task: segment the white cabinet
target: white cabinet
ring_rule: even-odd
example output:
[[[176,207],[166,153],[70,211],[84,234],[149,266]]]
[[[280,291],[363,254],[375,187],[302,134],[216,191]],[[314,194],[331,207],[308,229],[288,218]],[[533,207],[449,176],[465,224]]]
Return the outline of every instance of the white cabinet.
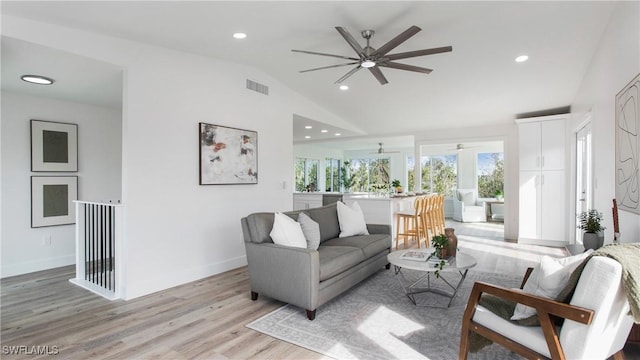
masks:
[[[564,120],[554,120],[535,122],[527,122],[519,124],[519,150],[520,170],[561,170],[565,169],[565,124]]]
[[[565,246],[568,232],[567,212],[566,207],[567,197],[565,162],[565,120],[561,117],[554,116],[536,120],[531,119],[517,120],[519,128],[519,159],[520,163],[519,182],[519,243],[555,246]]]
[[[303,210],[311,208],[322,207],[322,200],[323,194],[303,193],[298,194],[293,194],[293,210]]]

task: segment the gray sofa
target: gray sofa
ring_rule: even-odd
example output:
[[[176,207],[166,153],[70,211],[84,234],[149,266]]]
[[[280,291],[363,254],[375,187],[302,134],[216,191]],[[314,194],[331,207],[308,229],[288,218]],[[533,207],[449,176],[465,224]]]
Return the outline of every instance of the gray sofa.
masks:
[[[391,231],[388,225],[366,225],[370,235],[363,235],[339,238],[340,230],[336,203],[321,207],[303,210],[310,218],[319,223],[321,240],[318,250],[282,246],[274,244],[270,236],[274,219],[274,213],[253,213],[241,220],[248,264],[252,300],[256,300],[260,294],[306,309],[308,320],[314,319],[318,307],[344,292],[384,267],[389,268],[387,257],[391,247]],[[300,211],[293,211],[284,213],[296,220]]]

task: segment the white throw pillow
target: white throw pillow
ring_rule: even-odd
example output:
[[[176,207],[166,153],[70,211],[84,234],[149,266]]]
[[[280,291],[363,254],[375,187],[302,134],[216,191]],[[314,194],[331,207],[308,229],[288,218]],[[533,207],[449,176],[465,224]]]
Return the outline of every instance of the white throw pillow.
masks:
[[[306,213],[302,212],[298,216],[298,222],[306,239],[307,244],[307,248],[313,250],[317,250],[319,246],[321,238],[320,233],[319,224],[308,216]]]
[[[339,237],[343,237],[359,235],[369,235],[362,211],[357,202],[354,202],[352,206],[350,207],[339,201],[337,204],[337,211],[340,231]]]
[[[573,272],[592,251],[591,249],[581,254],[563,258],[553,258],[549,256],[543,256],[539,264],[533,270],[530,277],[525,284],[523,291],[535,295],[555,300],[562,290],[567,286],[569,278]],[[518,320],[527,318],[537,314],[534,308],[521,304],[517,304],[511,320]]]
[[[283,213],[278,212],[274,214],[274,223],[270,236],[275,244],[286,246],[302,248],[307,248],[307,243],[299,223]]]

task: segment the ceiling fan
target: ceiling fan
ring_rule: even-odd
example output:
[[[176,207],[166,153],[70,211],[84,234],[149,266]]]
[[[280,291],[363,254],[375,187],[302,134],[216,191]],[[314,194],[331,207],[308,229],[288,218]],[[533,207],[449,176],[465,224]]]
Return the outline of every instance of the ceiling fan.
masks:
[[[466,146],[463,144],[459,143],[458,145],[457,143],[455,150],[459,151],[457,152],[462,152],[463,150],[478,147],[476,146]]]
[[[354,50],[358,57],[353,57],[301,50],[291,50],[295,52],[346,59],[352,61],[347,63],[327,66],[299,71],[300,73],[351,65],[357,65],[351,70],[334,83],[339,84],[363,68],[367,68],[382,85],[389,83],[379,67],[383,67],[410,71],[427,74],[432,73],[432,69],[394,62],[396,60],[448,52],[453,51],[451,46],[426,49],[392,54],[387,54],[392,50],[407,40],[422,29],[416,26],[411,27],[377,49],[371,47],[369,42],[375,32],[372,30],[365,30],[361,32],[362,37],[366,40],[366,46],[363,48],[344,27],[334,27]]]
[[[398,151],[385,151],[383,147],[383,143],[381,142],[378,143],[379,147],[377,151],[377,152],[371,154],[378,154],[380,155],[394,153],[401,153]]]

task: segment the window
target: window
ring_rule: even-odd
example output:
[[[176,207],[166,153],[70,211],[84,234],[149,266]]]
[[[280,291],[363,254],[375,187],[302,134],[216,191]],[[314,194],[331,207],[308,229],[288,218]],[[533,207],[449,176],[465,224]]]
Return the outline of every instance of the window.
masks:
[[[478,198],[492,198],[498,195],[502,196],[504,187],[504,155],[501,151],[500,153],[477,153]]]
[[[389,188],[389,177],[390,171],[389,162],[389,158],[375,158],[371,159],[351,159],[350,164],[350,174],[353,175],[353,183],[350,190],[356,192],[378,192],[382,191],[387,192]]]
[[[415,161],[413,156],[408,156],[407,159],[407,191],[414,191],[415,185]]]
[[[340,165],[341,161],[338,159],[333,159],[327,158],[325,161],[325,185],[327,193],[332,191],[336,192],[340,191]]]
[[[446,196],[452,195],[457,186],[457,155],[432,155],[428,156],[423,156],[421,159],[422,191],[444,194]]]
[[[318,165],[319,161],[317,159],[297,158],[295,160],[295,189],[300,192],[305,191],[315,191],[318,183]]]

